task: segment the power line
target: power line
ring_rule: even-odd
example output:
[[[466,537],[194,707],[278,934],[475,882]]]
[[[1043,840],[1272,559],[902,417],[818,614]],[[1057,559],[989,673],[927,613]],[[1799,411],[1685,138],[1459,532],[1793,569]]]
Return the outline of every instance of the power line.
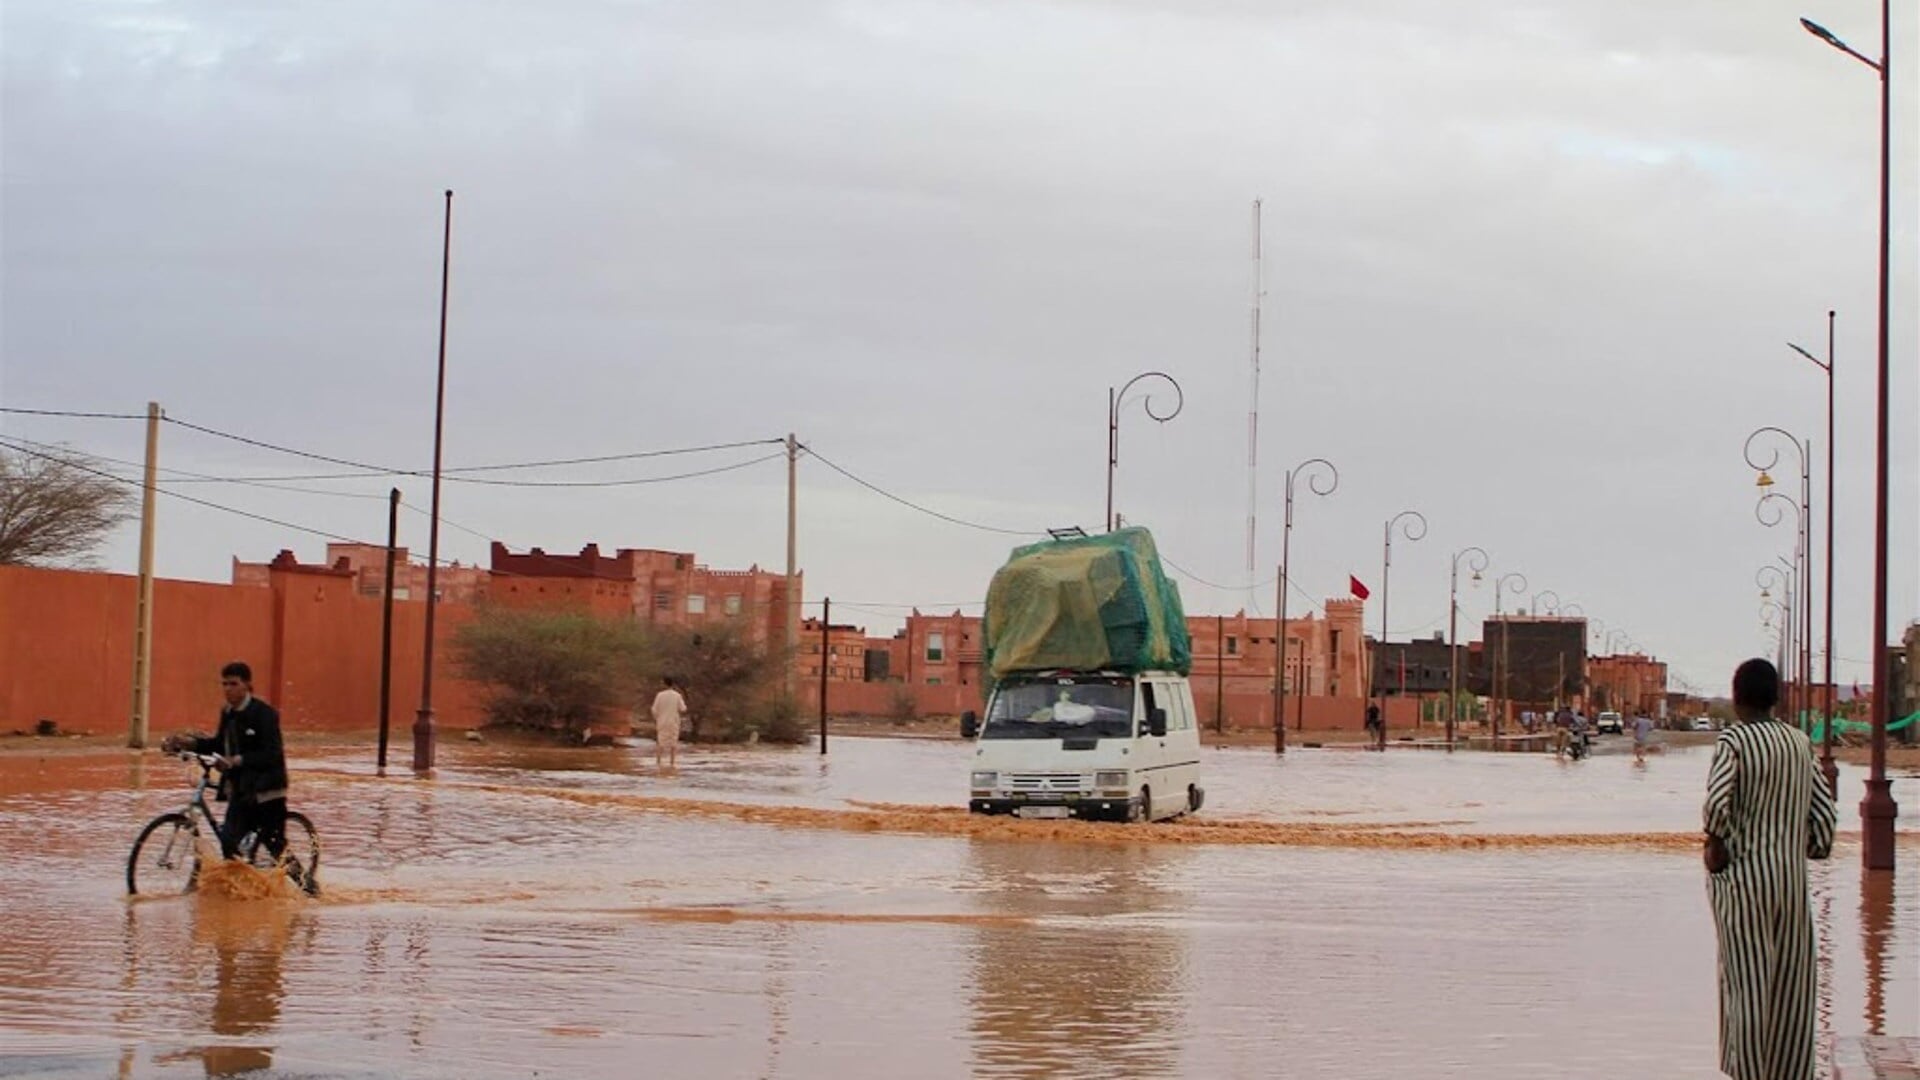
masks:
[[[366,541],[220,504],[156,486],[157,492],[180,500],[246,518],[347,543],[362,544]],[[138,489],[144,489],[144,484],[58,455],[43,452],[0,439],[0,445],[36,457],[61,463],[67,466]]]
[[[49,417],[141,420],[147,419],[146,414],[118,413],[25,408],[19,407],[0,407],[0,413]]]
[[[802,446],[807,453],[837,473],[863,487],[892,501],[921,513],[952,524],[992,533],[1025,537],[1042,536],[1041,530],[1013,530],[978,523],[955,517],[929,508],[886,490],[856,475],[825,457],[810,446]]]
[[[763,439],[691,447],[543,461],[462,467],[442,470],[443,479],[470,484],[507,487],[596,488],[644,485],[714,475],[759,464],[783,456],[784,451],[725,466],[664,476],[597,481],[553,480],[502,480],[459,475],[468,472],[495,471],[626,460],[769,445],[785,440]],[[432,475],[428,471],[399,469],[289,447],[167,416],[164,421],[208,435],[267,450],[360,470],[362,474],[319,474],[291,477],[230,478],[239,481],[260,483],[291,479],[353,479],[376,476],[407,476],[422,478]],[[207,478],[206,482],[225,482],[228,478]]]

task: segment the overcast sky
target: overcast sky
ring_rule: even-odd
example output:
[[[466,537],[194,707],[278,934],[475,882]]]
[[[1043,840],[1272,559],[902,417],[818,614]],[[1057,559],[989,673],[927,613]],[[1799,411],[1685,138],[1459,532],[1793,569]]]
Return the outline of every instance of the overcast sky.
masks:
[[[155,399],[174,417],[356,461],[414,469],[430,462],[443,187],[456,189],[445,454],[455,466],[771,439],[790,431],[846,470],[946,515],[1013,531],[1102,522],[1107,388],[1154,368],[1180,380],[1184,411],[1158,426],[1132,400],[1122,418],[1117,503],[1188,575],[1245,584],[1251,200],[1264,198],[1265,282],[1256,590],[1182,583],[1189,613],[1272,609],[1284,468],[1318,455],[1340,467],[1338,491],[1297,505],[1293,575],[1307,596],[1344,595],[1349,572],[1375,587],[1367,627],[1378,632],[1382,521],[1404,508],[1426,515],[1426,538],[1395,543],[1392,634],[1445,629],[1449,555],[1470,545],[1649,648],[1700,689],[1721,693],[1734,662],[1771,649],[1754,572],[1792,547],[1791,527],[1763,528],[1741,441],[1762,424],[1806,433],[1824,470],[1824,377],[1784,342],[1824,352],[1825,311],[1840,309],[1837,657],[1841,681],[1866,680],[1870,655],[1877,84],[1871,71],[1800,31],[1805,13],[1875,55],[1878,7],[1863,0],[1617,0],[1607,3],[1226,0],[1055,2],[220,2],[4,0],[1,405],[136,412]],[[446,486],[444,554],[484,561],[487,544],[688,549],[716,568],[784,564],[785,467],[772,460],[704,478],[609,489]],[[800,548],[809,594],[882,634],[905,609],[976,601],[1016,537],[954,525],[889,502],[803,459]],[[1893,615],[1902,626],[1918,608],[1914,62],[1896,61]],[[320,556],[323,539],[168,499],[160,505],[159,568],[165,575],[225,580],[229,557]],[[304,482],[364,498],[200,483],[177,491],[331,532],[381,539],[387,480]],[[338,471],[168,426],[162,464],[226,477]],[[0,432],[138,461],[140,424],[0,416]],[[557,480],[656,477],[754,460],[759,448],[517,475]],[[128,525],[100,558],[105,569],[132,570],[138,530]],[[1490,578],[1461,597],[1468,624],[1493,609]],[[407,514],[402,539],[424,551],[427,519]],[[426,482],[402,480],[409,503],[428,505]],[[1916,56],[1910,4],[1896,36]]]

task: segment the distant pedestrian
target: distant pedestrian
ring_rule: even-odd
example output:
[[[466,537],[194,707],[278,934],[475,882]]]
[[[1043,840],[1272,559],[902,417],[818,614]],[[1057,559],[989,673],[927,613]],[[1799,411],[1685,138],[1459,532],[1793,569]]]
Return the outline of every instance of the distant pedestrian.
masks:
[[[1771,715],[1779,696],[1779,672],[1766,660],[1752,659],[1738,667],[1732,685],[1737,721],[1717,738],[1704,807],[1704,858],[1717,937],[1721,1070],[1736,1080],[1812,1080],[1815,1074],[1816,949],[1808,894],[1807,859],[1827,859],[1834,839],[1836,808],[1805,733]]]
[[[1634,718],[1633,727],[1634,749],[1636,761],[1644,761],[1646,750],[1650,740],[1654,722],[1644,713],[1640,713]]]
[[[677,749],[680,739],[682,723],[687,713],[686,701],[678,689],[675,679],[670,676],[662,676],[662,688],[654,697],[651,710],[655,726],[656,767],[676,768],[677,764]]]
[[[1370,704],[1366,712],[1365,726],[1377,749],[1384,749],[1385,740],[1384,733],[1384,724],[1379,706]]]

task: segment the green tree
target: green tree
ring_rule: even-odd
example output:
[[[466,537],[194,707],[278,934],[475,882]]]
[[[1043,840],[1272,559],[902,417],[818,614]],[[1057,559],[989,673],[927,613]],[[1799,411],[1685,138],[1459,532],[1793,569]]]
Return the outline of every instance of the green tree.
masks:
[[[602,619],[583,612],[522,610],[489,605],[482,608],[475,619],[460,628],[455,641],[458,662],[467,677],[486,686],[485,711],[491,723],[541,730],[577,739],[590,724],[614,725],[634,703],[638,675],[648,654],[647,643],[632,621]]]
[[[798,742],[803,738],[796,704],[782,699],[781,686],[785,650],[765,647],[754,642],[737,622],[724,621],[693,628],[662,627],[646,634],[644,656],[637,670],[648,687],[657,687],[661,676],[672,676],[681,687],[689,705],[688,738],[692,741],[742,741],[754,735],[765,741]]]

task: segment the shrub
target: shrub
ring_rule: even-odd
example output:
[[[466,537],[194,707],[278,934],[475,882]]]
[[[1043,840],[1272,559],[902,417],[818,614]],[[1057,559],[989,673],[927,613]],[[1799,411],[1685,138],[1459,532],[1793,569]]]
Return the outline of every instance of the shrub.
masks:
[[[465,675],[486,687],[485,712],[491,723],[541,730],[572,737],[630,705],[636,692],[636,673],[647,651],[645,641],[631,621],[601,619],[582,612],[534,611],[485,606],[474,620],[461,627],[455,640],[458,661]]]
[[[910,724],[919,718],[919,711],[916,697],[908,686],[902,684],[895,689],[890,697],[889,708],[890,717],[896,725],[903,726]]]
[[[778,698],[782,672],[780,651],[755,644],[735,623],[721,621],[696,628],[662,627],[647,633],[645,654],[637,669],[648,687],[657,688],[661,675],[673,676],[687,699],[689,715],[686,736],[690,741],[745,741],[755,729],[768,741],[795,741],[799,739],[776,739],[771,729],[779,726],[778,710],[769,705]]]

